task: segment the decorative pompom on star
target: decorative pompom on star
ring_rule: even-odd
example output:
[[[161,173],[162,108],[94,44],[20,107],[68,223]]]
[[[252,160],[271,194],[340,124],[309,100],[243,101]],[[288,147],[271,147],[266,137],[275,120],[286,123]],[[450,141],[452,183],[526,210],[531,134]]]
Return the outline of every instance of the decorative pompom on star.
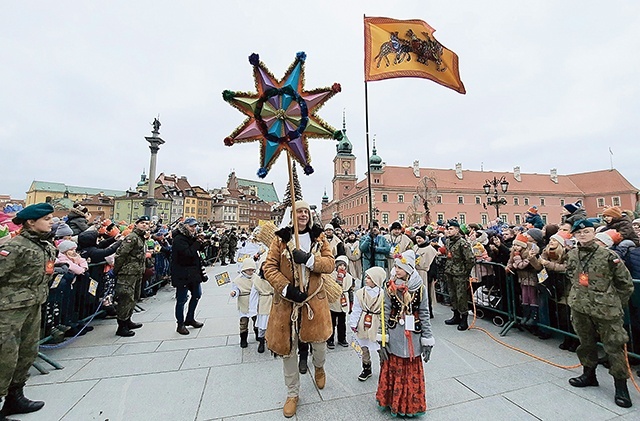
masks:
[[[238,143],[260,141],[260,167],[257,174],[260,178],[264,178],[281,152],[285,150],[302,165],[305,174],[310,175],[313,171],[309,154],[307,138],[325,138],[341,140],[342,132],[332,127],[316,115],[316,111],[328,100],[342,90],[340,84],[335,83],[330,87],[304,91],[304,65],[307,55],[303,52],[298,52],[294,61],[290,66],[281,80],[277,80],[260,59],[258,54],[254,53],[249,56],[249,62],[253,67],[255,85],[257,93],[237,92],[226,90],[222,93],[224,100],[247,116],[244,122],[234,130],[232,134],[224,139],[224,144],[228,146]]]

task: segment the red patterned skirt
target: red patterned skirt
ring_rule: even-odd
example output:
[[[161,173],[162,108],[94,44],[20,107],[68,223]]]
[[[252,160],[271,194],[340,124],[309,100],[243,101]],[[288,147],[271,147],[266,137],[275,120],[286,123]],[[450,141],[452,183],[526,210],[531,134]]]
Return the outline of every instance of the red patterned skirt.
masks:
[[[385,408],[390,408],[392,415],[409,416],[419,416],[424,414],[427,408],[426,401],[426,395],[423,364],[420,356],[412,358],[402,358],[394,355],[390,355],[388,360],[383,363],[381,367],[376,399],[380,407]]]

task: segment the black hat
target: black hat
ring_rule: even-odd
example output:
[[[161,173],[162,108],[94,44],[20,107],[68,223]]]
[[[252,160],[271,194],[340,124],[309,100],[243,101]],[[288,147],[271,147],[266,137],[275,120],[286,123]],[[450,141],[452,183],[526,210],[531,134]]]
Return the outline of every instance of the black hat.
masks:
[[[402,229],[402,225],[397,221],[396,221],[392,223],[389,229],[391,230],[398,229]]]
[[[571,233],[572,233],[581,229],[591,227],[589,228],[594,228],[594,226],[592,222],[586,219],[581,219],[583,220],[579,220],[574,223],[571,229]]]
[[[416,237],[420,237],[424,239],[425,241],[427,237],[426,238],[426,233],[424,231],[420,230],[415,233],[415,234]]]
[[[28,220],[36,220],[54,212],[54,209],[52,205],[48,203],[39,203],[37,204],[29,205],[16,214],[12,221],[14,223],[17,225],[21,225]]]
[[[150,220],[149,216],[145,215],[142,216],[141,216],[136,220],[135,224],[137,224],[141,222],[150,221]]]

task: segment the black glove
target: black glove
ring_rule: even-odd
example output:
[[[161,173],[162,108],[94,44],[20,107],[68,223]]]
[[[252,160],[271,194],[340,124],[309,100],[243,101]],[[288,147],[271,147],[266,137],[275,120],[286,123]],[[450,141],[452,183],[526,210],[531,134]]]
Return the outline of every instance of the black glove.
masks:
[[[380,360],[381,363],[389,359],[389,354],[387,348],[385,347],[380,346],[380,347],[377,352],[378,352]]]
[[[305,292],[301,292],[299,288],[292,285],[288,285],[285,297],[293,301],[298,303],[302,303],[308,296]]]
[[[311,255],[311,253],[306,252],[300,249],[294,249],[292,253],[293,259],[295,263],[302,264],[306,264],[306,263],[309,259]]]
[[[432,350],[433,346],[422,346],[422,354],[423,360],[426,364],[430,359],[430,357]]]

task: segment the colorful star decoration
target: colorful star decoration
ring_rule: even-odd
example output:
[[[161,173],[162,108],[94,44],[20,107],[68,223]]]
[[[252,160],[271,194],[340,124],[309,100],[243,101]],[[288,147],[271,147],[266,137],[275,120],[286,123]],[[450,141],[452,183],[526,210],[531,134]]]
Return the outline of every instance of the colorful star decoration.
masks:
[[[236,143],[251,142],[257,140],[261,142],[260,160],[261,164],[257,174],[260,178],[264,178],[281,152],[285,150],[302,165],[305,174],[309,175],[314,171],[310,164],[311,160],[309,154],[307,138],[332,138],[338,140],[342,140],[342,132],[333,128],[316,115],[316,111],[328,100],[341,90],[340,84],[334,83],[331,87],[315,89],[311,91],[304,91],[304,64],[307,55],[303,52],[298,52],[295,59],[281,80],[277,80],[255,53],[249,56],[249,61],[252,65],[257,93],[235,92],[227,90],[223,91],[223,99],[249,117],[224,140],[225,145],[230,146]]]

